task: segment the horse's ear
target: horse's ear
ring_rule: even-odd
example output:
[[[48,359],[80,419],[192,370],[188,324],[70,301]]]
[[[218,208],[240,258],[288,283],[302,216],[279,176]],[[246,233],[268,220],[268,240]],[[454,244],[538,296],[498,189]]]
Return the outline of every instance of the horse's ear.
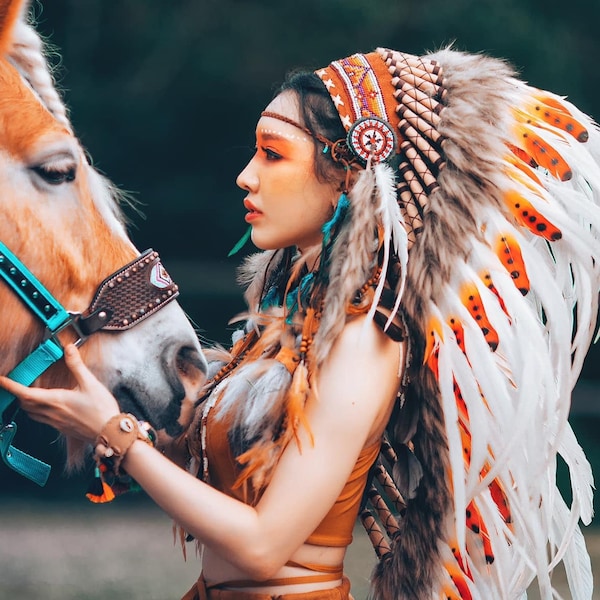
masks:
[[[27,10],[29,5],[29,0],[0,0],[0,55],[4,55],[8,53],[13,41],[13,34],[16,23],[20,20]]]

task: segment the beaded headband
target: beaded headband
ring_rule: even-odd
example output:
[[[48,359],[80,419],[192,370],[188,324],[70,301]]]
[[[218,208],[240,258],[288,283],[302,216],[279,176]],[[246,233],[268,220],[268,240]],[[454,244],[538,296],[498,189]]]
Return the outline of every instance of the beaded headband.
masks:
[[[396,175],[399,205],[405,221],[411,247],[422,227],[429,196],[438,188],[437,177],[444,163],[441,147],[442,136],[436,131],[445,94],[442,82],[442,71],[436,61],[379,48],[376,52],[354,55],[333,62],[316,72],[326,87],[348,133],[348,145],[363,163],[389,160],[394,154],[399,157],[398,171]],[[389,131],[397,138],[391,141]]]

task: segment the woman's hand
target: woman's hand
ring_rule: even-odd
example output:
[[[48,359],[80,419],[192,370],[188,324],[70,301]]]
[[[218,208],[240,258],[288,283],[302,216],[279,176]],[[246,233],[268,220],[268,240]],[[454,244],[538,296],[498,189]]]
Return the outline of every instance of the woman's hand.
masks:
[[[105,386],[99,382],[84,364],[76,347],[72,344],[66,346],[64,350],[65,362],[76,382],[74,389],[47,389],[26,387],[0,375],[0,385],[19,399],[21,408],[27,412],[32,419],[51,426],[66,435],[88,442],[94,442],[105,423],[114,415],[120,412],[117,402]]]

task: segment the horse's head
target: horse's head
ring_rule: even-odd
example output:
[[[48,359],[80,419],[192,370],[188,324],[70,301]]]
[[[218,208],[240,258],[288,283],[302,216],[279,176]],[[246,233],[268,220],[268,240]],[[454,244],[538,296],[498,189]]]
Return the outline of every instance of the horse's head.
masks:
[[[23,0],[0,0],[0,238],[68,311],[85,311],[101,281],[140,254],[126,235],[114,188],[88,164],[85,153],[75,137],[45,61],[39,36],[26,22],[27,3]],[[149,421],[168,438],[178,435],[191,414],[191,408],[204,378],[205,364],[196,335],[180,307],[173,301],[150,317],[123,333],[97,332],[81,347],[84,359],[93,372],[114,392],[123,409]],[[39,343],[44,329],[4,283],[0,280],[0,373],[6,373]],[[39,380],[43,386],[69,386],[68,374],[61,361]],[[66,330],[61,341],[67,341],[70,333]]]

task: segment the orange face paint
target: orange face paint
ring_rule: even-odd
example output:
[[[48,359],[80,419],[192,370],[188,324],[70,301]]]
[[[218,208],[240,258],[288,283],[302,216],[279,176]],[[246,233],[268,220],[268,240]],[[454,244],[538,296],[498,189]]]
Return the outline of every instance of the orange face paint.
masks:
[[[257,142],[255,155],[238,177],[237,183],[247,194],[243,203],[248,212],[245,219],[252,227],[252,242],[261,249],[276,249],[296,246],[303,251],[321,243],[323,225],[330,217],[339,195],[337,183],[320,181],[315,172],[315,143],[302,129],[288,122],[263,114],[258,122],[256,132]],[[268,109],[297,123],[300,119],[299,110],[295,96],[289,93],[282,93],[272,101]]]

